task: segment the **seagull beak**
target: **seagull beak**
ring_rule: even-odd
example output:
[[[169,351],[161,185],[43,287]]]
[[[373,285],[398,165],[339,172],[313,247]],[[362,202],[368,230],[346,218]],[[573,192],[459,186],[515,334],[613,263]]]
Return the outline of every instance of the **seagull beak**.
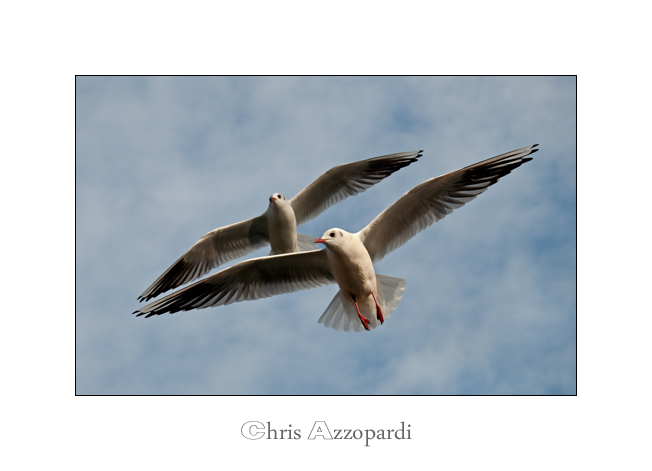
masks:
[[[319,238],[314,240],[314,243],[325,243],[325,239],[321,238]]]
[[[277,199],[273,197],[270,197],[270,203],[272,201],[276,201]]]

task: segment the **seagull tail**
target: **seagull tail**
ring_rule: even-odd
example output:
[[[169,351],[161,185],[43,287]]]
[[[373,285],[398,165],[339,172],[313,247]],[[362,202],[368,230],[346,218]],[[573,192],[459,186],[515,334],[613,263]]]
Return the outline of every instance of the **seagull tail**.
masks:
[[[407,280],[399,278],[392,277],[376,274],[376,278],[378,291],[381,294],[382,300],[378,299],[379,303],[383,303],[384,306],[383,313],[384,318],[387,319],[394,311],[397,307],[398,303],[401,301]]]
[[[362,324],[359,320],[354,304],[347,299],[343,300],[339,290],[318,321],[326,327],[341,331],[354,332],[363,332],[365,330]],[[381,308],[385,321],[389,318],[396,308],[402,297],[405,288],[406,280],[382,275],[376,274],[377,289],[376,294],[376,298]],[[368,317],[370,330],[381,324],[375,316]]]

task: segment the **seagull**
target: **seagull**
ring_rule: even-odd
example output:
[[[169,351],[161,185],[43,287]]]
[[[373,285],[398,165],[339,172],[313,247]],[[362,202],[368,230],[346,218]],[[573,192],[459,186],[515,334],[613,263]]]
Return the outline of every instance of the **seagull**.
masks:
[[[138,297],[138,301],[147,301],[166,291],[179,287],[200,277],[222,264],[245,255],[268,244],[272,247],[269,255],[274,255],[313,250],[317,247],[313,241],[314,237],[297,233],[297,226],[314,218],[331,206],[349,197],[362,192],[404,167],[416,161],[423,151],[415,151],[392,154],[335,166],[323,174],[289,200],[280,193],[275,193],[270,196],[267,210],[260,216],[214,230],[206,234],[160,276]]]
[[[149,316],[230,304],[236,302],[251,300],[337,283],[340,289],[317,322],[327,327],[345,331],[367,331],[382,325],[395,310],[403,295],[406,280],[374,273],[373,264],[383,259],[386,255],[404,244],[418,233],[478,196],[503,177],[532,158],[527,156],[537,151],[536,144],[503,154],[426,181],[410,190],[385,210],[361,231],[354,234],[338,228],[329,229],[314,242],[324,244],[324,249],[256,258],[241,262],[137,310],[133,314]]]

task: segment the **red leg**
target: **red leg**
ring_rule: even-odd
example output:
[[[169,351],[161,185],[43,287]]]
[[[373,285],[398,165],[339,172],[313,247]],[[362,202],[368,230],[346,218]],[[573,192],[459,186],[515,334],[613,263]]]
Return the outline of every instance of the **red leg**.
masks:
[[[359,307],[355,298],[355,296],[352,296],[353,300],[355,304],[358,315],[364,327],[368,332],[369,330],[369,322],[360,312]]]
[[[372,295],[376,304],[377,312],[377,318],[381,323],[381,325],[384,324],[384,318],[382,314],[382,312],[379,305],[378,304],[374,293],[372,291]]]

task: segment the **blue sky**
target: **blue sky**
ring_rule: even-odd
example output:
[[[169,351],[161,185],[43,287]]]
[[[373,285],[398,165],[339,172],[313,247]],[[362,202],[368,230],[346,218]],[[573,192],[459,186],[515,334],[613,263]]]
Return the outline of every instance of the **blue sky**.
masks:
[[[369,77],[127,78],[78,77],[76,91],[76,393],[87,394],[575,394],[576,353],[575,290],[576,260],[576,85],[574,77]],[[338,204],[298,230],[317,237],[333,226],[357,232],[401,195],[424,180],[535,142],[541,146],[533,161],[514,171],[478,198],[421,233],[375,266],[378,273],[408,279],[403,299],[387,324],[369,333],[344,333],[325,328],[316,322],[338,289],[335,285],[256,301],[144,319],[130,314],[140,305],[135,298],[206,231],[261,214],[271,193],[280,192],[289,198],[333,165],[396,152],[424,149],[424,157],[365,192]],[[267,248],[250,256],[267,255]]]

